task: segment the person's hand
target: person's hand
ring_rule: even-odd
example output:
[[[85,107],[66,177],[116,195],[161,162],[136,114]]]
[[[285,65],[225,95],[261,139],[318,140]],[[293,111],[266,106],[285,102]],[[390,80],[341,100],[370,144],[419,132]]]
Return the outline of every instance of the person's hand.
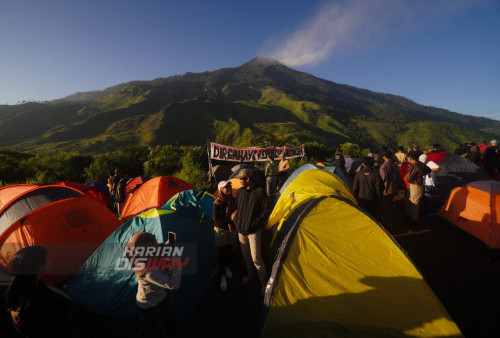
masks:
[[[234,225],[232,224],[228,224],[228,228],[231,233],[234,229]]]
[[[233,222],[235,218],[237,213],[237,210],[235,211],[231,214],[231,220],[233,220]]]

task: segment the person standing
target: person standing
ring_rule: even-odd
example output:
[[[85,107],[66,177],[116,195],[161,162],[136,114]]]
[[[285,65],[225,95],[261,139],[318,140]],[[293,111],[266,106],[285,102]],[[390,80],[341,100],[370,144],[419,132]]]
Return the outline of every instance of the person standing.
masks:
[[[404,149],[404,147],[400,146],[399,145],[398,150],[395,154],[396,162],[399,168],[402,164],[407,161],[407,158]]]
[[[256,186],[249,169],[244,169],[240,170],[236,178],[241,180],[242,188],[238,189],[236,199],[236,210],[233,216],[237,230],[241,250],[247,269],[247,274],[242,280],[242,284],[246,285],[252,277],[256,269],[262,288],[260,293],[264,293],[267,282],[267,271],[262,256],[262,250],[261,246],[262,240],[262,229],[264,228],[268,215],[267,197],[262,187]]]
[[[277,182],[278,167],[275,163],[273,158],[272,155],[269,155],[268,162],[265,169],[266,183],[266,192],[268,197],[270,197],[274,196],[276,192]]]
[[[490,145],[485,151],[483,156],[483,167],[485,171],[492,179],[495,178],[498,172],[497,161],[497,152],[498,144],[497,140],[491,140]]]
[[[346,164],[342,149],[338,149],[337,153],[335,156],[335,166],[339,168],[343,171],[345,171],[345,166]]]
[[[353,192],[357,199],[360,207],[363,208],[373,215],[377,214],[377,199],[382,198],[383,186],[382,181],[378,172],[373,164],[374,162],[373,157],[366,156],[363,160],[363,163],[360,170],[355,175],[353,186]]]
[[[412,151],[408,155],[409,165],[408,170],[406,176],[406,180],[409,184],[409,188],[410,216],[412,223],[416,223],[419,218],[420,206],[424,191],[423,182],[423,177],[430,172],[430,168],[426,166],[426,165],[419,161],[419,156],[418,152]]]
[[[278,184],[278,188],[281,188],[285,182],[288,177],[288,171],[290,167],[290,165],[289,161],[286,157],[285,155],[285,151],[284,151],[278,156],[280,157],[280,161],[278,167],[278,172],[277,176]]]
[[[434,207],[432,197],[436,182],[436,173],[440,171],[440,166],[434,162],[429,160],[427,154],[423,154],[419,156],[419,161],[425,164],[431,170],[428,174],[424,176],[424,200],[426,212],[434,212]]]
[[[138,288],[136,296],[136,302],[140,310],[140,330],[137,337],[158,337],[162,336],[161,327],[161,322],[167,331],[176,332],[175,314],[171,305],[168,290],[174,290],[179,288],[181,283],[182,273],[176,264],[171,270],[151,269],[147,269],[148,264],[142,263],[136,264],[138,259],[149,259],[153,257],[147,257],[144,253],[154,251],[155,253],[160,245],[153,234],[146,232],[138,232],[133,235],[127,244],[127,258],[129,259],[131,267],[134,269],[138,284]],[[168,242],[162,245],[176,246],[175,240],[173,243]],[[168,259],[161,257],[154,257],[156,259]]]
[[[218,248],[220,273],[221,277],[220,288],[223,291],[227,290],[227,279],[231,279],[233,276],[230,266],[232,252],[238,236],[233,221],[231,220],[231,216],[236,209],[236,204],[235,199],[232,194],[232,183],[229,181],[221,181],[218,185],[218,189],[215,194],[216,198],[213,205],[213,213],[215,224],[214,228],[215,234],[215,244]]]
[[[392,224],[394,220],[393,209],[393,200],[394,196],[398,193],[399,189],[399,171],[397,165],[392,161],[393,157],[391,151],[385,151],[382,155],[384,162],[380,167],[379,172],[382,182],[384,186],[382,199],[382,203],[383,217],[387,223]]]

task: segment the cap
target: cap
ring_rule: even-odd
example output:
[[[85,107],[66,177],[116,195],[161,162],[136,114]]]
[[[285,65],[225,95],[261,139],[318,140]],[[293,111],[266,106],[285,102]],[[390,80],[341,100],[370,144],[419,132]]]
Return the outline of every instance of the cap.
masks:
[[[498,144],[497,140],[492,140],[491,139],[490,144]]]
[[[224,181],[220,181],[218,184],[218,189],[219,191],[229,183],[229,184],[232,182]]]
[[[419,156],[419,161],[423,163],[424,163],[428,160],[428,156],[425,154],[423,154]]]
[[[242,168],[235,177],[236,178],[241,179],[246,178],[251,176],[251,173],[249,169]]]

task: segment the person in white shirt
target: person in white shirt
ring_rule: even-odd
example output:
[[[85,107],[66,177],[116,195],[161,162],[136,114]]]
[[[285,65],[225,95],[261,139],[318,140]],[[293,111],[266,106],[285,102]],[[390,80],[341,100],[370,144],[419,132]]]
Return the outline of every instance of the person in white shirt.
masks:
[[[423,154],[419,156],[419,161],[427,165],[431,170],[431,172],[424,176],[424,204],[427,212],[434,212],[435,207],[432,198],[432,194],[435,188],[436,184],[436,175],[438,171],[439,173],[440,168],[438,164],[434,162],[429,160],[427,154]]]

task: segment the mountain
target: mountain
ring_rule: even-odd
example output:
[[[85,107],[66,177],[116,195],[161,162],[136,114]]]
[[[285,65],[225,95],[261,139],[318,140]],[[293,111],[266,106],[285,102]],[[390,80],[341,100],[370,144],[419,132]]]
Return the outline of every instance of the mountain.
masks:
[[[52,153],[62,151],[76,151],[87,153],[110,151],[124,145],[205,145],[207,140],[238,146],[248,146],[271,142],[275,144],[298,144],[314,140],[331,146],[348,141],[373,149],[383,145],[407,145],[416,141],[427,148],[437,141],[451,151],[459,144],[472,139],[477,142],[499,136],[500,121],[460,114],[437,108],[423,106],[401,96],[374,92],[317,78],[309,74],[294,70],[272,59],[258,57],[236,68],[225,68],[210,72],[190,73],[147,81],[133,81],[98,91],[76,94],[51,102],[0,106],[0,147],[37,153]]]

